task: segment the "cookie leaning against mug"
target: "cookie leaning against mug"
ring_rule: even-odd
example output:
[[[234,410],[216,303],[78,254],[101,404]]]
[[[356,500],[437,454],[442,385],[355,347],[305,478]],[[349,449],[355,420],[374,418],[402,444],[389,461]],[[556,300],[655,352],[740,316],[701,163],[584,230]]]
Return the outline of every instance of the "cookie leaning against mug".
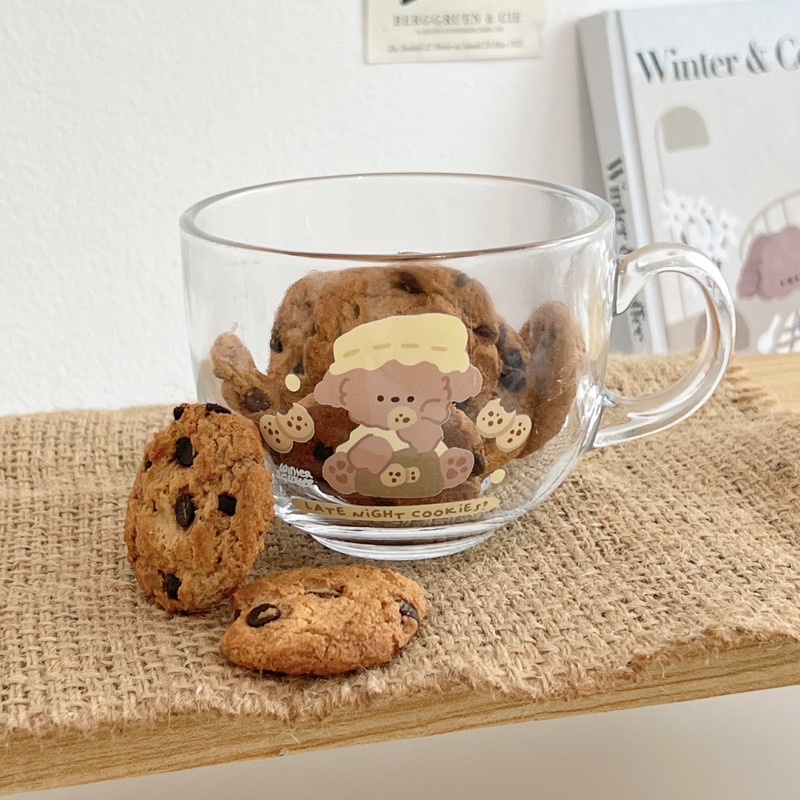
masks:
[[[413,581],[391,570],[358,565],[322,568],[300,568],[260,579],[240,588],[231,599],[235,612],[234,622],[225,634],[221,646],[223,654],[231,662],[246,668],[292,675],[328,676],[387,663],[404,647],[417,631],[427,611],[427,602],[421,588]]]
[[[273,517],[272,477],[264,464],[264,453],[258,428],[250,421],[215,404],[184,404],[174,409],[174,422],[165,430],[157,434],[147,447],[128,503],[125,532],[129,560],[144,592],[169,612],[191,612],[210,608],[230,595],[245,580],[264,545],[265,535]]]

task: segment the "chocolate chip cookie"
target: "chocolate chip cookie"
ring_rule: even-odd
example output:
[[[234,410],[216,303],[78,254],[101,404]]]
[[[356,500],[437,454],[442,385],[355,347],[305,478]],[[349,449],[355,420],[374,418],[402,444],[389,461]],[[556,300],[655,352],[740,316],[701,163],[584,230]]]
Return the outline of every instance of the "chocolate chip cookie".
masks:
[[[210,608],[231,594],[245,580],[261,550],[273,515],[272,478],[264,462],[264,452],[258,428],[250,421],[221,406],[210,404],[184,404],[173,409],[174,423],[156,435],[146,448],[128,503],[125,530],[128,558],[144,591],[166,610],[190,612]]]
[[[532,417],[533,431],[520,455],[525,455],[539,449],[561,430],[576,394],[579,375],[582,371],[586,354],[585,340],[579,322],[564,303],[552,301],[543,304],[536,309],[520,330],[520,337],[532,355],[527,370],[529,386],[529,395],[523,407]]]
[[[218,336],[214,343],[210,354],[215,375],[222,381],[221,390],[224,401],[234,410],[258,424],[263,415],[280,410],[280,399],[276,382],[262,373],[257,367],[249,351],[235,334],[227,332]]]
[[[428,606],[422,589],[413,581],[393,571],[369,566],[352,565],[326,568],[302,568],[262,578],[239,589],[230,600],[234,610],[234,622],[224,635],[221,646],[223,655],[233,663],[246,668],[292,675],[328,676],[386,664],[404,647],[418,630]]]

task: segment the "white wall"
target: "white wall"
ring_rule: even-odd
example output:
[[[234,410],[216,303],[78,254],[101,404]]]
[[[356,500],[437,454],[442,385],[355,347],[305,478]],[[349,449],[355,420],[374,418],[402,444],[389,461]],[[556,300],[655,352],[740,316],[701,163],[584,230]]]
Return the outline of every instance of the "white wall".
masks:
[[[534,177],[602,190],[573,21],[602,7],[598,0],[549,1],[543,58],[515,61],[367,66],[362,61],[362,0],[0,0],[0,414],[83,407],[116,407],[190,399],[193,388],[185,336],[177,228],[179,212],[197,199],[237,186],[307,175],[390,170],[472,171]],[[241,797],[267,796],[252,785],[296,787],[295,797],[347,797],[375,796],[387,771],[417,797],[578,798],[797,798],[798,689],[705,702],[462,734],[421,742],[391,744],[130,782],[130,797],[155,795],[172,786],[197,798],[218,796],[222,779]],[[663,0],[619,0],[614,6],[655,5]],[[350,778],[325,770],[351,764]],[[68,791],[57,797],[108,796]],[[351,779],[356,789],[350,795],[342,786]],[[413,777],[416,762],[426,782]]]
[[[542,59],[369,66],[362,61],[362,0],[0,0],[0,274],[2,278],[0,414],[76,407],[120,407],[188,398],[193,389],[185,335],[177,227],[178,215],[191,203],[219,191],[266,181],[319,174],[400,170],[474,171],[532,177],[601,189],[573,22],[596,9],[596,1],[551,2]]]

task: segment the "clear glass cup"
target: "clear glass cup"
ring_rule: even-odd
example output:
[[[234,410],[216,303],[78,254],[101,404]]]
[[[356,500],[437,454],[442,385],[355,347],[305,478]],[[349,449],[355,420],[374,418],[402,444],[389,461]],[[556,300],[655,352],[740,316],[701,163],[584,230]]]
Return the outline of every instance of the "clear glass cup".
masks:
[[[614,253],[614,210],[602,199],[573,188],[520,179],[454,174],[378,174],[316,178],[245,188],[200,201],[180,218],[189,339],[199,401],[222,403],[258,423],[274,478],[277,515],[331,549],[359,557],[399,560],[449,555],[477,544],[548,497],[587,451],[654,433],[682,421],[704,404],[721,380],[731,354],[734,322],[731,296],[713,262],[695,250],[678,244],[648,246],[618,262]],[[649,279],[668,270],[696,280],[707,302],[706,336],[692,369],[676,384],[655,395],[637,398],[620,397],[604,385],[611,324]]]

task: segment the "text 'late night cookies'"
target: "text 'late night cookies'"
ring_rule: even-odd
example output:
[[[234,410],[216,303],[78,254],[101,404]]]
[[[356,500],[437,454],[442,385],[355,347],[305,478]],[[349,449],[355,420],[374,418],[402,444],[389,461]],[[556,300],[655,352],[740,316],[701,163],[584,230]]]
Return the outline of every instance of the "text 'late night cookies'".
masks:
[[[264,453],[258,426],[216,404],[184,404],[175,408],[173,424],[155,436],[147,447],[133,487],[127,509],[125,533],[129,561],[143,590],[168,612],[192,612],[210,608],[229,596],[245,581],[264,545],[265,536],[272,520],[274,504],[271,475],[264,463]]]
[[[250,669],[293,675],[328,676],[386,664],[407,644],[417,631],[428,607],[423,591],[414,581],[391,570],[358,565],[323,568],[302,568],[259,579],[240,588],[231,599],[235,618],[222,641],[222,655],[235,664]]]

